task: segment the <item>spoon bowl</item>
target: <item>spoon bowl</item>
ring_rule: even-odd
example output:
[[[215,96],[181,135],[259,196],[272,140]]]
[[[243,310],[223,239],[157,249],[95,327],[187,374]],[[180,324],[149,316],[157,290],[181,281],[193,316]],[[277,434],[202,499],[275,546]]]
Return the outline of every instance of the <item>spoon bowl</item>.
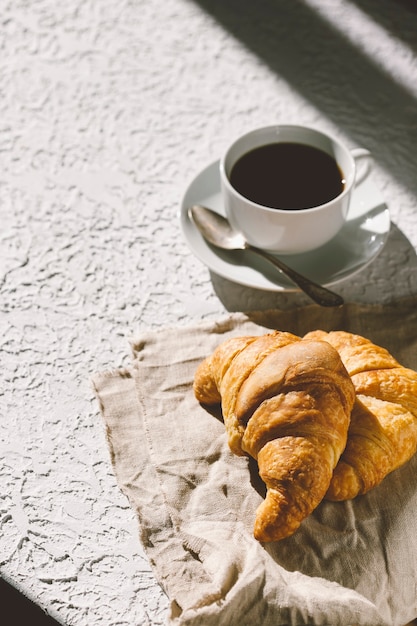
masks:
[[[194,223],[204,238],[211,244],[219,248],[230,251],[237,250],[249,250],[265,259],[277,268],[280,272],[284,274],[316,303],[322,306],[329,307],[341,307],[344,303],[343,298],[339,295],[320,285],[300,274],[284,263],[276,256],[249,244],[245,239],[243,235],[233,229],[227,219],[210,209],[201,205],[194,205],[189,208],[188,213],[190,218]]]

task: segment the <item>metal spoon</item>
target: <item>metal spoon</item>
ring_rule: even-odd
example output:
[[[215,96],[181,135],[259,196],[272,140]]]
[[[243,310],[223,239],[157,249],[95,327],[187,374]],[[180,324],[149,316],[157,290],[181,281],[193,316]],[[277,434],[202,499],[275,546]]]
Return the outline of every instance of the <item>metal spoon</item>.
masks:
[[[314,301],[322,306],[329,307],[339,307],[345,302],[341,296],[316,283],[292,269],[285,264],[275,256],[267,252],[247,243],[242,234],[233,230],[231,226],[227,220],[212,210],[200,205],[194,205],[189,208],[188,213],[190,218],[195,224],[205,239],[214,246],[227,250],[250,250],[260,256],[267,260],[287,276],[305,293]]]

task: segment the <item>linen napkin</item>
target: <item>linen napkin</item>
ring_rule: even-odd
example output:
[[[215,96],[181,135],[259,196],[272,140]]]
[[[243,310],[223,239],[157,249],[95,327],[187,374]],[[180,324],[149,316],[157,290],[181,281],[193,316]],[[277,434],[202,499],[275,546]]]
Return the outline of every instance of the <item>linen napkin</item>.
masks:
[[[169,624],[181,626],[269,626],[310,624],[332,626],[401,626],[417,616],[417,455],[364,496],[343,503],[322,502],[292,537],[263,546],[252,535],[255,511],[264,496],[255,461],[233,455],[228,448],[220,410],[209,412],[196,402],[191,386],[197,365],[226,337],[249,334],[259,335],[276,328],[300,335],[318,328],[325,330],[341,329],[360,334],[385,347],[404,365],[417,370],[417,298],[412,298],[388,306],[348,304],[339,309],[325,309],[313,305],[294,310],[228,314],[218,320],[192,326],[142,332],[132,342],[133,353],[130,367],[96,374],[93,381],[106,429],[110,453],[118,484],[137,514],[141,541],[153,567],[154,574],[170,599]]]

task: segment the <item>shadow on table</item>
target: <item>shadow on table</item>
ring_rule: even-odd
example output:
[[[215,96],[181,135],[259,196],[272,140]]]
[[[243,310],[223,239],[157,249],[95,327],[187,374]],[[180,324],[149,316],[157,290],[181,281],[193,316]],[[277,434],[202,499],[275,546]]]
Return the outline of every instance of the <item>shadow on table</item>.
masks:
[[[18,624],[33,624],[36,626],[63,626],[61,624],[48,615],[39,607],[8,583],[0,578],[0,600],[3,615],[9,616],[9,623]]]
[[[404,186],[417,195],[417,154],[415,147],[417,140],[417,104],[412,85],[405,84],[395,75],[384,68],[377,58],[373,58],[349,39],[343,22],[337,28],[316,9],[303,2],[289,2],[285,0],[260,0],[250,3],[243,3],[239,0],[194,0],[198,4],[231,34],[264,62],[276,74],[285,80],[325,116],[344,131],[355,144],[369,149],[381,165],[393,173]],[[356,0],[357,7],[369,15],[370,19],[386,29],[388,38],[392,34],[395,40],[410,48],[412,54],[417,48],[417,31],[414,26],[417,8],[415,2],[379,0]]]
[[[417,254],[407,238],[395,224],[391,224],[391,229],[386,244],[375,260],[359,272],[341,282],[331,286],[331,289],[343,296],[347,301],[388,303],[417,294]],[[283,291],[277,292],[260,290],[235,283],[210,271],[211,279],[215,293],[228,311],[233,312],[242,311],[246,312],[273,309],[286,309],[311,304],[311,300],[299,291],[287,292]]]
[[[415,36],[415,28],[410,29],[410,19],[414,21],[417,14],[417,4],[415,0],[396,0],[395,7],[391,0],[351,0],[356,4],[358,8],[367,14],[375,21],[394,36],[402,40],[417,53],[417,40]]]

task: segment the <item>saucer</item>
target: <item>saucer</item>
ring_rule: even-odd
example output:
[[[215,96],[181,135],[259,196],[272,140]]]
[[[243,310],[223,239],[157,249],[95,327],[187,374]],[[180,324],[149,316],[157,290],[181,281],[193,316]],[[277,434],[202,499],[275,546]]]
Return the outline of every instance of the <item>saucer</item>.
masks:
[[[375,259],[385,244],[390,230],[390,218],[388,209],[379,191],[368,177],[354,190],[347,219],[341,230],[331,241],[313,251],[301,254],[277,256],[300,273],[321,284],[328,286],[334,285],[351,277],[362,270]],[[220,187],[219,160],[208,166],[195,177],[187,188],[181,203],[180,222],[187,243],[193,253],[211,270],[218,275],[231,281],[249,287],[272,291],[297,291],[298,289],[289,279],[267,262],[249,250],[237,251],[227,251],[217,248],[206,242],[188,215],[188,208],[194,204],[201,204],[225,216]]]

